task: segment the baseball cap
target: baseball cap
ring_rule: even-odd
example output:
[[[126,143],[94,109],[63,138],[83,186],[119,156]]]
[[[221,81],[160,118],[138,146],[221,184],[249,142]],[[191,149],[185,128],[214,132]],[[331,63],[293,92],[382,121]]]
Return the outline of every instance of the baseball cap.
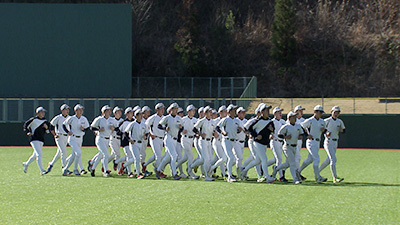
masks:
[[[140,109],[140,106],[137,105],[133,107],[133,111],[135,112],[136,110]]]
[[[275,107],[273,110],[273,114],[276,112],[282,111],[284,110],[279,107]]]
[[[124,113],[126,114],[132,111],[133,111],[132,107],[128,107],[126,108]]]
[[[209,106],[205,106],[207,107],[204,107],[203,112],[206,113],[206,112],[211,110],[213,109]]]
[[[108,105],[104,105],[101,109],[102,114],[103,113],[107,110],[112,108]]]
[[[179,105],[178,104],[174,102],[175,103],[173,103],[168,107],[167,112],[168,112],[174,108],[179,108]]]
[[[228,109],[227,108],[225,105],[223,105],[219,107],[218,112],[219,113]]]
[[[241,112],[246,112],[246,109],[242,108],[244,107],[239,107],[236,111],[237,114]]]
[[[262,106],[266,104],[264,103],[260,103],[255,110],[255,114],[258,114],[256,113],[260,112],[261,105]]]
[[[187,106],[186,111],[195,110],[196,109],[194,105],[191,104]]]
[[[135,111],[134,112],[135,117],[136,116],[140,113],[142,113],[142,110],[140,108],[138,109]]]
[[[46,110],[42,107],[41,106],[36,109],[36,113],[38,113],[42,111],[46,111],[44,112],[48,111]]]
[[[179,107],[177,113],[184,113],[184,112],[183,108]]]
[[[262,112],[263,110],[272,108],[272,107],[266,104],[264,104],[260,107],[259,111]]]
[[[155,108],[156,110],[161,108],[165,107],[163,103],[157,103],[155,106]]]
[[[80,104],[76,104],[78,105],[75,105],[74,110],[75,111],[79,109],[84,109],[84,106]]]
[[[297,113],[291,111],[287,114],[287,118],[294,116],[298,115],[297,114]]]
[[[117,111],[122,111],[122,108],[121,108],[117,106],[115,107],[114,107],[113,111],[114,115]]]
[[[317,105],[314,107],[314,111],[320,111],[324,113],[323,107],[321,105]]]
[[[235,109],[236,108],[238,107],[232,104],[231,104],[227,107],[227,111],[230,112],[230,111]]]
[[[142,109],[143,112],[147,111],[151,111],[150,107],[147,106],[143,106]]]
[[[198,113],[200,113],[204,112],[204,107],[200,107],[198,110]]]
[[[297,105],[294,109],[295,112],[299,110],[304,110],[306,109],[301,106],[302,105]]]
[[[341,112],[340,107],[339,106],[335,106],[330,110],[333,112],[337,111]]]
[[[217,114],[217,110],[215,109],[213,109],[212,112],[213,114]]]
[[[65,110],[63,109],[71,108],[66,104],[64,104],[60,106],[60,110]]]

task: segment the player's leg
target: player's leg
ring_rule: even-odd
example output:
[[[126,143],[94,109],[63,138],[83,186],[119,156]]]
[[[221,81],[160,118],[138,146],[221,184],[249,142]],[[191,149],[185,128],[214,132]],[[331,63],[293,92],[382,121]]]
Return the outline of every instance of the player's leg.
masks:
[[[131,170],[131,165],[127,165],[127,161],[132,159],[133,160],[134,160],[129,145],[124,147],[123,148],[125,155],[125,157],[121,157],[126,159],[127,160],[121,161],[119,162],[123,164],[122,168],[126,168],[127,170],[128,175],[130,175],[132,171]],[[120,175],[124,174],[123,173],[123,171],[120,171]],[[121,159],[122,158],[118,159],[121,160]],[[126,163],[123,163],[124,162]]]
[[[313,167],[315,178],[318,181],[321,177],[319,171],[319,165],[320,161],[319,152],[319,142],[315,141],[313,141],[310,147],[312,159],[313,161]]]
[[[309,153],[307,157],[303,162],[298,171],[300,173],[310,164],[313,162],[312,152],[311,148],[312,144],[312,140],[307,140],[306,145],[306,147]]]
[[[296,170],[296,160],[295,156],[297,149],[296,151],[296,147],[287,146],[285,150],[284,149],[284,153],[287,159],[286,162],[287,160],[286,164],[290,167],[290,171],[293,178],[293,181],[295,184],[297,180],[299,183],[300,179],[297,177]],[[288,168],[283,164],[281,164],[280,166],[281,168],[279,169],[284,169],[284,167]]]
[[[182,146],[180,142],[177,142],[176,148],[177,156],[177,167],[179,170],[179,175],[184,178],[187,178],[187,176],[184,172],[182,166],[183,165],[178,163],[180,162],[183,157],[183,151]]]
[[[244,144],[239,142],[240,141],[236,141],[234,145],[234,153],[236,160],[235,165],[236,163],[236,168],[238,177],[240,177],[240,171],[242,167],[243,159],[243,154]]]
[[[176,148],[177,142],[171,138],[168,138],[166,142],[166,147],[168,148],[168,152],[170,156],[170,164],[171,172],[173,177],[177,177],[177,166],[176,168],[177,162],[177,155]]]
[[[236,160],[232,150],[233,146],[233,145],[232,141],[224,139],[222,143],[224,148],[225,153],[227,157],[227,165],[228,181],[236,181],[232,175],[232,168],[235,163]]]
[[[300,152],[303,142],[302,140],[298,140],[297,142],[295,158],[296,163],[296,167],[299,168],[300,168],[301,154]]]
[[[45,172],[42,165],[42,148],[44,143],[40,141],[32,141],[30,142],[35,154],[37,163],[40,170],[41,174],[44,174]]]
[[[330,156],[329,143],[326,139],[324,142],[324,148],[327,154],[327,155],[326,159],[322,162],[319,168],[320,172],[324,169],[329,165],[331,160],[330,157]]]

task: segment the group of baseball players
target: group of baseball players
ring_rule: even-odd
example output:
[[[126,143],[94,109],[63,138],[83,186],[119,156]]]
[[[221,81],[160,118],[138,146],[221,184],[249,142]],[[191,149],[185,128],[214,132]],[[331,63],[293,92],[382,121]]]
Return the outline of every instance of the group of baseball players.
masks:
[[[61,158],[62,176],[90,174],[94,177],[97,166],[101,163],[101,169],[104,177],[112,176],[108,166],[112,162],[113,168],[119,176],[125,174],[131,178],[142,179],[153,174],[146,169],[153,164],[155,176],[159,179],[166,178],[165,169],[169,163],[173,180],[178,180],[183,178],[196,179],[202,178],[206,181],[213,181],[219,177],[216,172],[219,167],[223,179],[229,182],[248,179],[248,171],[254,167],[258,177],[257,182],[273,183],[278,175],[279,182],[289,182],[285,177],[285,170],[289,168],[295,184],[299,184],[306,178],[300,174],[312,162],[316,183],[326,182],[327,178],[321,177],[320,172],[330,164],[334,184],[344,179],[337,176],[336,167],[336,151],[340,133],[345,133],[345,127],[343,121],[339,119],[340,109],[337,105],[333,107],[329,119],[321,119],[324,112],[322,105],[315,106],[311,118],[303,119],[304,108],[299,105],[287,114],[287,121],[282,118],[282,109],[275,106],[270,117],[271,106],[261,102],[254,112],[255,116],[248,120],[245,118],[246,109],[231,104],[227,107],[223,105],[217,110],[207,106],[197,109],[193,104],[186,106],[186,111],[173,102],[166,110],[163,102],[155,105],[155,113],[151,116],[151,109],[147,106],[128,107],[124,110],[117,106],[113,108],[107,105],[101,107],[101,115],[95,118],[91,124],[83,114],[84,108],[80,103],[74,106],[75,115],[69,116],[70,107],[65,103],[60,107],[61,113],[48,122],[45,118],[45,110],[42,106],[36,109],[36,116],[26,121],[23,128],[30,139],[30,143],[34,151],[28,161],[22,163],[26,174],[29,164],[36,159],[42,175],[50,172],[57,161]],[[96,134],[95,143],[99,152],[89,160],[86,171],[82,163],[82,143],[85,132],[90,129]],[[42,165],[42,148],[45,133],[52,133],[58,148],[55,156],[45,170]],[[321,136],[324,136],[324,146],[328,157],[320,164],[319,152]],[[306,137],[306,147],[309,153],[307,157],[300,166],[300,150]],[[243,156],[246,139],[251,153],[245,161]],[[146,149],[149,143],[154,154],[146,160]],[[266,152],[268,145],[275,156],[268,160]],[[72,152],[68,156],[67,145],[71,146]],[[198,154],[194,159],[193,146]],[[182,170],[185,162],[187,170]],[[75,169],[69,171],[73,163]],[[272,165],[272,173],[267,169]],[[120,155],[122,146],[124,156]],[[236,176],[233,170],[234,165],[236,169]],[[282,153],[287,160],[283,160]],[[197,111],[198,118],[194,117]]]

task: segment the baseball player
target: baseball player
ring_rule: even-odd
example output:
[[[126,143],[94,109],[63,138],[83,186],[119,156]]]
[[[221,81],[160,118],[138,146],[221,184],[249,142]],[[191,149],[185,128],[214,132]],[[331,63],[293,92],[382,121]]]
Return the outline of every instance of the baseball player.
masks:
[[[177,111],[179,107],[177,103],[172,103],[167,110],[168,115],[161,119],[157,127],[162,130],[166,130],[167,134],[164,140],[164,143],[166,147],[166,153],[160,164],[156,170],[156,174],[157,178],[161,178],[161,173],[164,169],[167,164],[170,163],[171,170],[174,180],[178,180],[182,178],[177,174],[176,168],[177,158],[176,148],[178,135],[179,130],[182,128],[181,122],[181,118],[177,115]]]
[[[68,169],[74,161],[74,175],[81,175],[78,171],[78,164],[83,174],[83,170],[82,159],[82,154],[81,150],[83,139],[84,134],[85,136],[85,131],[89,129],[89,123],[87,119],[83,114],[84,107],[78,103],[74,108],[75,115],[68,117],[63,123],[63,128],[65,132],[69,135],[68,143],[72,148],[72,152],[70,156],[66,159],[66,165],[63,169],[63,176],[69,175]]]
[[[305,109],[301,105],[297,105],[294,109],[294,113],[296,113],[296,124],[300,124],[305,121],[305,118],[303,118],[303,113]],[[301,149],[303,144],[303,140],[299,138],[296,149],[297,153],[295,156],[296,158],[297,168],[301,167],[300,166],[301,155],[300,152]],[[300,177],[301,180],[305,180],[307,178],[303,177]],[[289,124],[289,121],[286,122]]]
[[[45,114],[46,110],[42,107],[38,107],[36,110],[36,116],[31,118],[24,123],[24,130],[29,138],[30,143],[33,149],[33,153],[27,161],[22,163],[24,167],[24,172],[27,173],[28,166],[36,159],[40,170],[40,174],[42,175],[46,174],[46,170],[43,169],[42,164],[42,148],[44,144],[44,135],[49,132],[50,125],[45,118]]]
[[[200,153],[201,155],[200,148],[200,144],[199,146],[200,141],[199,140],[199,136],[197,135],[195,135],[194,144],[194,146],[197,152],[197,157],[193,160],[195,161],[200,159]],[[199,116],[197,120],[199,120],[205,117],[204,108],[205,107],[200,107],[198,110],[198,114]],[[202,173],[201,176],[204,177],[205,172],[202,166],[201,169]],[[195,173],[197,173],[198,166],[197,168],[197,166],[193,168]]]
[[[177,154],[177,167],[179,170],[179,176],[183,178],[188,178],[188,176],[184,173],[183,168],[181,163],[179,166],[179,160],[180,162],[182,158],[183,160],[183,150],[181,142],[182,140],[182,135],[183,127],[179,130],[178,135],[177,144],[176,148]],[[184,110],[180,107],[179,107],[177,112],[177,116],[179,116],[181,121],[184,116]]]
[[[100,154],[98,156],[95,160],[92,160],[93,164],[90,168],[91,175],[95,177],[95,169],[101,159],[103,170],[103,177],[110,177],[111,175],[108,169],[109,155],[108,148],[110,140],[110,137],[115,129],[110,116],[111,114],[111,107],[105,104],[101,109],[102,115],[95,118],[90,126],[92,131],[94,131],[96,135],[95,142]]]
[[[273,133],[271,135],[270,146],[273,153],[274,154],[274,158],[270,159],[268,162],[267,166],[271,166],[269,165],[275,164],[275,167],[279,167],[283,162],[282,161],[282,155],[283,139],[279,138],[278,135],[280,128],[286,124],[285,120],[282,119],[282,111],[284,110],[279,107],[275,107],[273,110],[274,118],[273,117],[272,121],[274,124],[275,129]],[[288,182],[288,181],[284,176],[284,170],[279,170],[280,176],[279,181],[282,182]]]
[[[67,150],[68,135],[64,130],[62,127],[63,126],[63,122],[69,117],[69,111],[70,107],[66,104],[64,104],[60,106],[61,114],[58,115],[53,118],[50,122],[51,127],[51,131],[54,137],[57,147],[57,151],[53,159],[48,165],[46,173],[47,172],[48,173],[51,171],[54,164],[57,160],[61,158],[62,168],[66,166]],[[87,172],[83,170],[85,173]]]
[[[235,163],[236,159],[233,152],[233,147],[236,141],[238,132],[242,131],[244,129],[243,128],[235,118],[236,114],[236,109],[237,107],[233,105],[228,105],[227,109],[229,116],[222,119],[221,119],[216,128],[217,132],[223,135],[222,145],[224,149],[225,153],[227,157],[227,167],[228,177],[227,181],[230,182],[236,182],[236,180],[232,173],[232,168]]]
[[[296,124],[296,117],[297,113],[290,111],[287,116],[290,123],[282,126],[278,132],[278,137],[284,139],[283,151],[287,160],[286,162],[281,164],[277,167],[274,167],[272,176],[275,177],[277,172],[281,170],[289,167],[293,178],[293,182],[296,184],[300,184],[301,182],[300,178],[297,175],[297,165],[295,160],[297,152],[297,143],[299,139],[302,139],[303,135],[303,131],[302,127],[298,124]]]
[[[121,167],[118,172],[118,175],[122,175],[124,172],[124,162],[129,159],[133,158],[133,156],[129,148],[129,134],[125,132],[125,130],[129,124],[133,122],[134,121],[133,114],[134,113],[132,108],[131,107],[127,107],[124,113],[126,117],[118,126],[118,130],[117,134],[121,136],[121,145],[124,151],[125,155],[125,156],[115,160],[115,164],[121,164]],[[126,169],[127,169],[128,177],[130,176],[134,176],[132,172],[131,171],[131,166],[127,166]]]
[[[324,144],[324,148],[327,153],[327,157],[325,161],[321,164],[319,170],[322,171],[326,166],[330,164],[330,166],[333,178],[333,183],[337,183],[343,181],[344,179],[337,176],[336,167],[336,163],[337,159],[336,156],[337,144],[338,146],[339,133],[345,133],[345,126],[342,120],[338,118],[341,111],[339,106],[334,106],[331,111],[331,117],[325,119],[327,133],[326,131],[325,135]]]
[[[250,137],[251,136],[249,132],[248,131],[249,127],[255,123],[259,119],[261,115],[260,109],[263,104],[264,106],[264,103],[260,103],[257,107],[255,111],[255,117],[253,117],[247,121],[244,125],[245,131],[247,136],[249,136],[248,143],[249,151],[250,149],[250,154],[248,158],[243,162],[241,170],[243,170],[250,162],[254,160],[256,156],[255,155],[254,139]],[[260,165],[256,165],[255,167],[258,178],[257,182],[264,182],[266,178],[263,175],[262,177],[262,173]],[[247,177],[243,177],[243,179],[247,179]]]
[[[240,177],[240,168],[242,168],[243,159],[244,145],[246,135],[243,128],[243,130],[238,133],[237,135],[237,139],[234,145],[234,148],[233,148],[236,160],[236,167],[238,176]],[[236,119],[239,123],[240,125],[240,127],[244,127],[244,125],[247,121],[247,119],[245,119],[246,111],[243,107],[239,107],[236,111],[237,115]]]
[[[141,179],[144,178],[144,174],[140,171],[142,171],[140,167],[141,165],[141,159],[140,155],[142,147],[143,147],[142,140],[147,138],[148,131],[147,127],[144,122],[143,124],[142,122],[143,114],[141,110],[142,109],[137,109],[134,113],[135,118],[136,120],[128,125],[125,130],[126,134],[127,132],[129,136],[129,146],[131,153],[133,157],[128,160],[125,164],[124,167],[128,167],[132,164],[134,163],[135,165],[135,170],[137,174],[137,179]],[[135,177],[135,175],[131,174],[130,173],[129,177]]]
[[[177,166],[181,166],[184,162],[187,162],[187,169],[193,162],[193,150],[192,150],[194,139],[195,134],[193,130],[195,124],[196,124],[197,120],[194,116],[196,112],[196,110],[195,106],[191,104],[191,105],[187,106],[186,111],[187,111],[187,115],[182,118],[182,125],[183,129],[182,132],[181,145],[184,151],[184,156],[178,161]],[[198,179],[198,177],[191,171],[187,170],[190,179]]]
[[[116,171],[118,170],[120,166],[116,163],[114,162],[120,158],[121,158],[120,148],[121,144],[121,135],[118,134],[118,128],[119,124],[124,120],[121,118],[122,114],[122,109],[117,106],[113,108],[113,111],[114,117],[110,117],[110,122],[114,127],[115,128],[110,137],[110,140],[109,145],[111,149],[111,154],[109,155],[108,162],[109,164],[112,160],[115,168],[112,168]],[[97,153],[92,159],[88,161],[89,165],[92,166],[95,161],[96,161],[100,154],[101,153]],[[101,169],[104,170],[104,168]]]
[[[154,171],[160,165],[162,157],[163,144],[163,140],[165,135],[165,131],[161,129],[158,128],[158,125],[161,120],[164,116],[165,107],[163,103],[157,103],[155,107],[156,113],[151,116],[146,120],[146,124],[149,130],[150,141],[150,145],[153,151],[154,155],[149,158],[145,163],[146,164],[143,165],[147,167],[150,163],[154,162]],[[165,177],[165,174],[161,173],[161,177]]]
[[[257,121],[250,126],[248,130],[254,140],[253,144],[256,154],[255,160],[251,162],[241,171],[242,179],[246,179],[245,178],[249,169],[257,165],[261,164],[263,175],[266,179],[267,183],[272,183],[277,179],[269,175],[268,170],[267,164],[268,160],[266,153],[267,146],[269,142],[271,133],[274,131],[274,123],[270,120],[269,116],[269,112],[270,106],[264,104],[260,107],[260,111],[262,115]]]
[[[140,153],[141,160],[142,172],[144,175],[145,176],[150,176],[152,173],[146,170],[147,168],[147,166],[145,164],[146,155],[146,151],[148,144],[148,137],[145,138],[147,139],[143,139],[142,142],[142,147]],[[151,112],[151,109],[147,106],[143,106],[141,110],[143,114],[141,122],[142,123],[146,126],[146,121],[149,117]],[[149,130],[149,127],[146,128]]]
[[[225,164],[227,161],[227,157],[222,146],[222,135],[217,134],[217,137],[214,138],[212,144],[213,148],[215,152],[215,156],[211,162],[211,170],[215,172],[216,168],[219,166],[220,168],[222,177],[225,178],[226,176],[226,168]],[[219,107],[218,112],[220,116],[219,117],[214,119],[214,126],[216,127],[219,122],[228,115],[227,108],[225,105],[223,105]]]
[[[298,177],[301,177],[301,173],[309,164],[313,163],[314,175],[317,183],[327,182],[327,178],[323,178],[320,174],[319,169],[319,161],[320,163],[319,151],[321,135],[323,133],[326,131],[326,126],[325,121],[321,118],[324,112],[322,105],[318,105],[314,107],[314,115],[304,121],[301,125],[305,130],[307,134],[307,138],[306,145],[307,149],[309,152],[307,159],[303,161],[303,163],[299,169],[298,173]]]
[[[211,175],[210,166],[212,155],[211,141],[215,131],[213,122],[211,119],[211,115],[212,109],[208,106],[204,108],[205,117],[197,121],[194,126],[193,131],[200,136],[200,152],[201,152],[199,160],[194,161],[190,166],[189,164],[188,171],[191,171],[194,166],[203,165],[205,172],[205,181],[212,181],[216,180],[209,175]]]

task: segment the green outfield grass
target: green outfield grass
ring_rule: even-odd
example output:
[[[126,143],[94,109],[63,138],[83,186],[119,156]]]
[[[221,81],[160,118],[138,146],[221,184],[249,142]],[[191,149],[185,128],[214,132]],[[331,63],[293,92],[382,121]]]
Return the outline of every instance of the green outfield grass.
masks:
[[[249,171],[250,181],[233,183],[228,183],[221,180],[210,182],[199,180],[157,180],[154,175],[142,180],[130,179],[125,176],[115,176],[104,179],[99,171],[94,179],[90,175],[62,177],[59,160],[51,173],[41,177],[36,162],[31,164],[26,175],[23,171],[22,162],[27,160],[33,151],[28,147],[0,147],[1,168],[0,183],[0,224],[136,224],[290,224],[400,224],[400,151],[344,150],[338,150],[338,174],[346,179],[341,184],[333,184],[328,167],[322,172],[322,176],[328,177],[330,182],[323,184],[315,184],[311,164],[302,174],[310,179],[300,185],[276,183],[270,184],[256,182],[254,169]],[[44,167],[51,160],[55,152],[55,147],[44,148]],[[83,148],[83,162],[86,167],[85,162],[98,151],[94,148]],[[320,150],[321,158],[327,157],[324,150]],[[306,158],[306,150],[302,150],[302,159]],[[245,149],[245,156],[249,155],[249,150]],[[149,148],[147,158],[152,154]],[[268,157],[272,157],[270,150],[268,150]],[[171,174],[168,169],[165,174]],[[287,178],[292,178],[287,172]],[[148,169],[152,171],[152,166]]]

